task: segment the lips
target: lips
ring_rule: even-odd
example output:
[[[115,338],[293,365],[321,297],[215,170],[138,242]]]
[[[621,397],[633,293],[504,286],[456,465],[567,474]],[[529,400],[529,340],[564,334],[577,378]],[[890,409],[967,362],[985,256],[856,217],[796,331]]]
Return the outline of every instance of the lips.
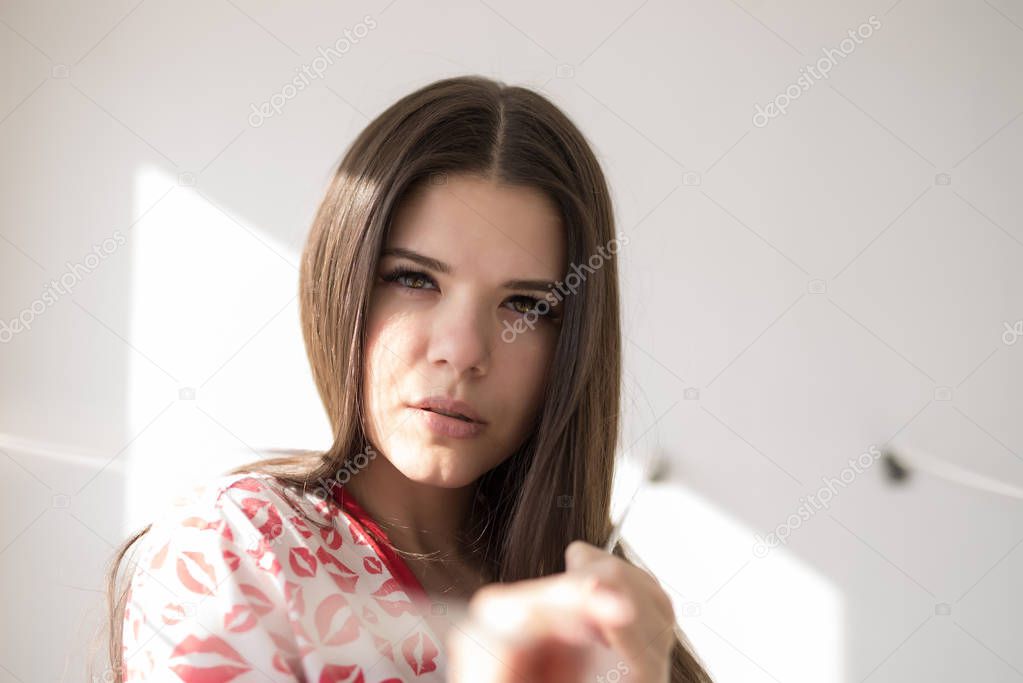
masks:
[[[425,410],[450,417],[452,417],[468,422],[474,422],[471,420],[465,416],[459,413],[449,413],[439,410],[425,408]]]
[[[415,403],[410,407],[417,408],[447,416],[471,423],[486,424],[486,422],[474,408],[468,403],[448,397],[439,395],[425,398]]]

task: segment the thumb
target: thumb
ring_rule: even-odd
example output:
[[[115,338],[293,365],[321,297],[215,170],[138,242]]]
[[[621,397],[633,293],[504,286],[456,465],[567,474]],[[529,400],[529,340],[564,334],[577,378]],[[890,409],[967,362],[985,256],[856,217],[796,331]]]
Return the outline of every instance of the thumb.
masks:
[[[604,554],[603,550],[584,541],[580,540],[574,540],[565,548],[565,557],[566,571],[572,571],[583,567],[601,558]]]

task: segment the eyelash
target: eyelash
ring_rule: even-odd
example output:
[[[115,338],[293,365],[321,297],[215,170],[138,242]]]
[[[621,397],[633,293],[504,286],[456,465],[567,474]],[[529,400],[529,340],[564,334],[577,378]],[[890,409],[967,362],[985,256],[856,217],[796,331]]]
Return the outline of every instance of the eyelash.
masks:
[[[381,278],[386,282],[395,282],[401,278],[405,277],[425,280],[437,286],[432,277],[423,272],[400,266],[395,268]],[[541,300],[531,297],[523,295],[512,297],[511,301],[526,301],[532,310]],[[540,318],[554,321],[559,319],[558,315],[554,313],[555,307],[549,307],[547,313],[543,314],[538,314]],[[402,285],[406,289],[416,290],[423,289],[422,287],[409,287]],[[528,311],[524,313],[517,310],[515,312],[526,315]]]

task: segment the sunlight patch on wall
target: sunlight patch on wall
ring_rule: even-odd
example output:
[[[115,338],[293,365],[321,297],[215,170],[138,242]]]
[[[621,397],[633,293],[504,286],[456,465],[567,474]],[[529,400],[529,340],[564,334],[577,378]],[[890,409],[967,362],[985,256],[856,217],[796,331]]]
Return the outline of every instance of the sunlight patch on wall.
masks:
[[[772,677],[778,680],[842,681],[845,667],[843,646],[844,598],[832,582],[785,546],[773,548],[765,557],[754,556],[755,531],[692,490],[673,483],[651,484],[638,496],[625,528],[625,538],[635,547],[643,562],[652,570],[672,598],[679,621],[697,651],[711,667],[715,680],[771,681]]]
[[[125,530],[132,529],[152,518],[183,487],[244,463],[267,457],[266,449],[315,449],[329,446],[330,430],[308,367],[298,319],[298,257],[284,243],[262,232],[216,198],[215,190],[184,184],[154,166],[138,170],[134,195],[147,198],[133,207],[134,216],[145,215],[131,230],[132,269],[129,341],[136,350],[129,358],[129,434],[139,434],[125,455],[127,473]],[[153,207],[153,197],[165,196]]]

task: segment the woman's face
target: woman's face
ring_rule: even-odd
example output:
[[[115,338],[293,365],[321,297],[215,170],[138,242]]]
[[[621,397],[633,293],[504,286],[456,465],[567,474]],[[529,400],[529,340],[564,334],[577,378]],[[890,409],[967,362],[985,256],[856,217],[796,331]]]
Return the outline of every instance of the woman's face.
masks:
[[[511,281],[557,282],[565,278],[566,256],[562,222],[556,207],[537,189],[497,184],[473,175],[445,176],[429,182],[398,207],[382,253],[372,295],[367,331],[367,351],[363,385],[368,435],[394,467],[411,480],[446,488],[466,486],[510,456],[534,428],[560,327],[561,306],[535,308],[548,292],[537,284],[532,288]],[[413,407],[431,396],[447,397],[467,403],[485,425],[474,427],[478,434],[461,439],[444,432],[466,430],[467,423]],[[550,317],[536,315],[546,310]]]

